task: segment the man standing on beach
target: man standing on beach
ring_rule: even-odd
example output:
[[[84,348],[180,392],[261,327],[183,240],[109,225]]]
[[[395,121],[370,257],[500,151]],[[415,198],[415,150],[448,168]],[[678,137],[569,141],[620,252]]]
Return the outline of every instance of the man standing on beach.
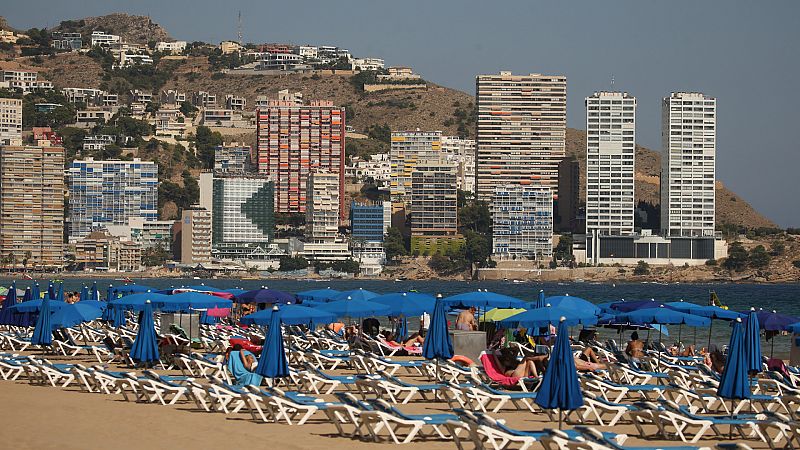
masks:
[[[456,329],[464,331],[474,331],[478,330],[478,325],[474,315],[476,311],[476,307],[469,307],[471,308],[461,311],[459,314],[456,321]]]

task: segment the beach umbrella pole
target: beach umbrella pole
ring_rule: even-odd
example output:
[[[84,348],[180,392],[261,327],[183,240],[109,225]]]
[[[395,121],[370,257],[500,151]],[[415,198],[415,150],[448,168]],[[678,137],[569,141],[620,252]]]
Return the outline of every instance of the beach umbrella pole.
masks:
[[[707,352],[710,351],[711,336],[713,325],[713,320],[710,321],[709,329],[708,340],[708,344],[706,348]]]

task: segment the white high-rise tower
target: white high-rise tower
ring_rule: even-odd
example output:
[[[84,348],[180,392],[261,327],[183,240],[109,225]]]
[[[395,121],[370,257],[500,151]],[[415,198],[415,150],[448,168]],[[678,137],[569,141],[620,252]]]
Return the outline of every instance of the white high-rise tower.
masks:
[[[618,236],[634,234],[635,122],[636,98],[625,93],[615,92],[597,92],[585,99],[587,127],[586,208],[586,233],[608,236]]]
[[[678,92],[664,98],[662,105],[662,143],[663,149],[661,179],[661,232],[666,236],[713,236],[715,224],[715,170],[716,148],[716,99],[700,93],[690,93]]]

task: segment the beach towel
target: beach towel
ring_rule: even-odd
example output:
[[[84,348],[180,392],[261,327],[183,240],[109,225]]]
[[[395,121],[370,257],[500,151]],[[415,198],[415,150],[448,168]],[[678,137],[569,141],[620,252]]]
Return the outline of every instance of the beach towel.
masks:
[[[243,356],[252,356],[257,360],[253,354],[245,349],[241,351],[232,351],[229,355],[227,367],[229,371],[233,376],[235,380],[235,384],[238,386],[252,385],[259,386],[263,378],[262,376],[252,372],[247,369],[242,361]]]

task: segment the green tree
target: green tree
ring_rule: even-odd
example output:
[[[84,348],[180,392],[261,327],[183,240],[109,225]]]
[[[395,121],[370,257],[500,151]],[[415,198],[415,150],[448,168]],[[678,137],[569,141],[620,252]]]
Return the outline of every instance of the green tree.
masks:
[[[793,261],[792,262],[793,266],[800,269],[800,260],[795,260]]]
[[[183,170],[182,177],[184,185],[184,190],[185,200],[188,205],[196,204],[199,200],[199,196],[200,190],[199,185],[197,179],[194,178],[189,170]]]
[[[554,250],[554,257],[559,260],[572,260],[573,236],[569,234],[561,235],[558,243]]]
[[[301,257],[296,257],[284,256],[279,259],[279,271],[290,271],[306,269],[308,266],[308,262],[305,258]]]
[[[224,141],[220,132],[212,132],[211,129],[205,126],[198,126],[196,131],[195,142],[197,156],[198,158],[206,169],[212,169],[214,165],[214,160],[215,148],[222,145]]]
[[[396,227],[389,227],[387,230],[387,234],[384,241],[384,249],[388,260],[391,261],[400,256],[404,256],[408,254],[408,249],[405,242],[405,239],[400,229]]]
[[[492,251],[491,242],[485,235],[469,230],[464,234],[466,243],[465,254],[466,259],[471,263],[477,264],[479,266],[484,266],[490,256]]]
[[[763,245],[758,245],[750,251],[749,258],[749,263],[751,267],[758,268],[763,268],[769,265],[771,257]]]
[[[785,245],[783,242],[776,240],[771,243],[771,254],[774,256],[779,256],[784,254],[785,252]]]
[[[650,274],[650,269],[649,264],[644,261],[640,260],[641,261],[638,261],[637,265],[634,270],[634,275],[646,275]]]
[[[458,216],[460,227],[465,230],[471,230],[486,235],[491,236],[492,220],[487,201],[476,200],[469,203],[459,211]]]
[[[735,242],[730,245],[728,252],[728,256],[723,263],[722,266],[729,271],[742,271],[747,265],[749,256],[747,251],[740,242]]]
[[[198,110],[198,108],[194,106],[191,102],[187,101],[183,101],[185,102],[182,102],[180,107],[180,111],[183,115],[188,117],[193,116]]]

